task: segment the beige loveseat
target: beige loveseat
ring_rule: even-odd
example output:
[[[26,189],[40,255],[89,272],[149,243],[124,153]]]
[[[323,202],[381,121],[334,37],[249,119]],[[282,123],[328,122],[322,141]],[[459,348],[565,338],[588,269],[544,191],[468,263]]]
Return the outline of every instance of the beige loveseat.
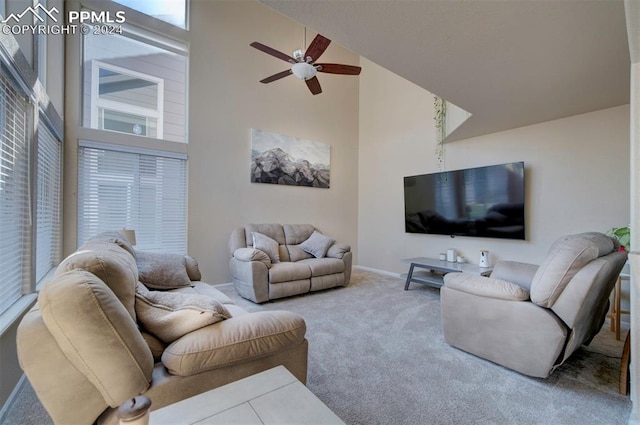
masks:
[[[337,242],[332,238],[321,234],[314,226],[307,224],[284,225],[276,224],[250,224],[232,232],[229,243],[230,255],[230,271],[235,288],[241,296],[259,304],[274,299],[316,291],[339,286],[345,286],[349,283],[351,274],[352,256],[349,245]]]
[[[559,366],[578,348],[589,343],[602,327],[607,312],[610,293],[627,258],[627,253],[618,251],[617,241],[601,233],[592,232],[562,237],[554,242],[541,266],[511,261],[498,262],[489,278],[462,273],[450,273],[444,276],[444,285],[441,289],[441,303],[442,321],[445,340],[453,346],[529,376],[545,378]]]
[[[231,303],[225,295],[208,284],[201,282],[197,263],[192,257],[138,252],[116,232],[96,236],[58,265],[54,278],[41,289],[36,306],[26,315],[19,326],[17,340],[20,363],[41,402],[57,424],[116,423],[115,409],[126,400],[141,394],[150,397],[154,410],[191,396],[282,364],[304,384],[307,371],[307,343],[305,322],[299,315],[283,311],[249,313]]]

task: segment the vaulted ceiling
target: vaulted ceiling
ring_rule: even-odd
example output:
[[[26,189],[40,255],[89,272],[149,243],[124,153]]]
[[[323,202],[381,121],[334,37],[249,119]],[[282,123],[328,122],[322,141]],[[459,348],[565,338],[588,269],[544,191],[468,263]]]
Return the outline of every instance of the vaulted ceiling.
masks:
[[[500,1],[442,0],[261,0],[262,3],[423,88],[446,99],[473,114],[448,140],[458,140],[630,103],[630,62],[623,0],[504,0]]]

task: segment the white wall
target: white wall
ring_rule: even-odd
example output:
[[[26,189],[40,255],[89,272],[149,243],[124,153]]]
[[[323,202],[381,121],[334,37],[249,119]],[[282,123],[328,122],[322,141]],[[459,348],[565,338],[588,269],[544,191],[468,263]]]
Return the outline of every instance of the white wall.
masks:
[[[191,2],[191,31],[196,34],[190,48],[189,155],[188,243],[189,253],[198,258],[205,280],[212,283],[230,282],[227,243],[232,230],[249,223],[310,223],[329,235],[357,247],[358,77],[318,74],[324,92],[313,97],[304,83],[292,76],[269,84],[260,84],[259,80],[288,68],[288,64],[248,46],[251,42],[258,41],[289,55],[304,44],[304,27],[256,2],[214,1]],[[310,140],[331,145],[331,185],[329,189],[250,183],[250,128],[255,128]],[[334,62],[358,65],[359,57],[333,42],[321,58],[321,62]],[[316,35],[307,29],[307,44]]]
[[[561,235],[586,231],[605,231],[611,227],[629,224],[629,106],[623,106],[446,144],[445,169],[449,170],[518,161],[525,161],[527,237],[525,241],[508,241],[496,239],[407,234],[404,229],[403,176],[439,172],[435,152],[436,148],[433,121],[433,95],[426,91],[372,63],[363,59],[360,81],[360,130],[358,240],[360,265],[397,273],[406,272],[408,266],[400,259],[418,256],[436,256],[448,248],[455,248],[471,261],[477,263],[480,249],[490,249],[492,261],[507,259],[539,263],[552,242]]]

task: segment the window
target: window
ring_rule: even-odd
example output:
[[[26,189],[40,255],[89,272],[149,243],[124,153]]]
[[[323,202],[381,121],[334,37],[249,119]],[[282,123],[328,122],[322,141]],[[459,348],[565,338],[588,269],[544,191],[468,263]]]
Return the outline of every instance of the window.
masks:
[[[2,66],[0,78],[0,232],[2,239],[0,246],[0,268],[2,275],[0,286],[0,313],[5,311],[21,297],[24,288],[29,286],[30,243],[29,222],[29,141],[27,114],[29,105],[26,97],[15,88],[15,84]]]
[[[84,36],[83,51],[84,55],[83,126],[96,129],[111,131],[167,141],[186,143],[187,48],[185,44],[137,29],[130,25],[126,30],[128,35],[96,35],[91,31]]]
[[[38,129],[36,189],[36,219],[37,223],[36,232],[36,282],[40,281],[60,260],[61,207],[62,161],[62,143],[41,120]]]
[[[145,14],[181,28],[186,29],[187,25],[186,16],[187,16],[186,12],[187,0],[165,0],[161,1],[155,0],[113,0],[116,2]]]
[[[97,61],[92,63],[92,87],[91,100],[93,104],[91,114],[91,127],[94,128],[163,139],[163,106],[164,80]]]
[[[107,144],[81,141],[79,153],[78,212],[78,243],[82,244],[91,237],[103,231],[126,228],[136,229],[136,248],[148,251],[186,253],[186,159],[184,155],[115,146]]]

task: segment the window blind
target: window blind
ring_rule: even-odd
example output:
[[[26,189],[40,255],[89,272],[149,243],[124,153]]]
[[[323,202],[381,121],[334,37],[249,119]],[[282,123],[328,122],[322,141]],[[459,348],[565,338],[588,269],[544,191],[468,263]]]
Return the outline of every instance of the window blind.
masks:
[[[60,259],[61,207],[60,202],[60,192],[62,177],[61,173],[62,159],[62,144],[41,121],[38,127],[37,166],[36,183],[37,187],[36,200],[36,215],[37,219],[36,234],[36,281],[40,281],[48,272],[52,268],[57,265]]]
[[[81,142],[79,150],[78,195],[78,240],[81,244],[100,232],[127,228],[136,230],[137,249],[156,252],[186,253],[186,160],[169,156],[144,154],[118,150],[115,146],[111,148],[95,147]]]
[[[29,286],[30,245],[29,179],[29,151],[27,127],[27,111],[28,103],[26,97],[16,90],[15,85],[2,68],[0,72],[0,219],[0,232],[2,239],[0,246],[0,313],[5,311],[21,297],[23,285]]]

